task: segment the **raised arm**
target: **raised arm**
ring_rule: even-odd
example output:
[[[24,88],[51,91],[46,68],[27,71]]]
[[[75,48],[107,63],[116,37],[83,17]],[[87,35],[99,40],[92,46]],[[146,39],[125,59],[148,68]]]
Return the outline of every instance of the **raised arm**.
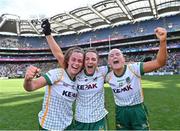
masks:
[[[24,84],[23,85],[25,90],[31,92],[29,91],[33,91],[40,88],[45,86],[47,83],[44,77],[42,77],[42,76],[36,79],[34,79],[37,74],[39,74],[40,69],[36,68],[38,67],[31,66],[29,67],[28,67],[26,72],[24,80]]]
[[[160,41],[160,43],[159,50],[157,54],[156,59],[151,61],[145,62],[143,68],[144,68],[144,72],[150,72],[158,69],[166,64],[167,56],[167,41],[166,43],[167,34],[166,29],[159,27],[158,27],[155,29],[155,33],[157,37]]]
[[[47,20],[49,19],[47,19],[43,21],[41,26],[43,29],[43,31],[46,37],[46,39],[51,50],[51,51],[56,59],[57,59],[60,66],[60,67],[64,68],[64,56],[62,51],[60,47],[55,40],[51,34],[51,30],[49,21]]]

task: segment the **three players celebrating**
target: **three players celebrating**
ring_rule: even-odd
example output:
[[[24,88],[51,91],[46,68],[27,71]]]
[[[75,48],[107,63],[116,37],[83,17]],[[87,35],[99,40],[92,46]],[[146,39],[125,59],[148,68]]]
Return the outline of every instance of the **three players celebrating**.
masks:
[[[72,129],[71,126],[73,116],[72,111],[72,103],[76,98],[75,122],[74,129],[81,130],[107,130],[106,119],[107,111],[104,105],[104,90],[103,86],[105,81],[109,83],[113,91],[116,107],[116,128],[126,130],[142,130],[149,129],[146,106],[144,104],[143,93],[140,80],[142,75],[147,72],[150,72],[156,70],[165,65],[167,57],[166,38],[167,36],[166,29],[159,27],[155,29],[155,33],[160,42],[159,50],[156,59],[148,62],[139,62],[131,64],[126,64],[122,52],[118,49],[113,49],[109,52],[108,59],[109,68],[106,66],[98,67],[98,54],[96,50],[91,48],[87,50],[84,55],[81,48],[70,48],[68,52],[64,56],[61,49],[54,39],[51,34],[50,22],[46,19],[42,24],[43,31],[45,35],[50,48],[53,54],[57,59],[59,64],[62,68],[52,70],[34,81],[34,78],[39,69],[31,66],[31,67],[27,69],[24,82],[24,88],[29,91],[37,89],[49,84],[53,87],[46,86],[46,90],[44,102],[42,110],[39,114],[39,123],[42,128],[50,130],[57,130]],[[81,70],[83,63],[85,69]],[[68,55],[70,59],[66,59]]]

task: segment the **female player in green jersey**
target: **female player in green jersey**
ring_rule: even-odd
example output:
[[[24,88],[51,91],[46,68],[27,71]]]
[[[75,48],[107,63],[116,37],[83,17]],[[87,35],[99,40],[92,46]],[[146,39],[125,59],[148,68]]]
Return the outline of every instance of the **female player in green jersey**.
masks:
[[[75,118],[75,129],[80,130],[105,130],[107,129],[106,124],[106,116],[108,112],[105,108],[104,103],[104,86],[105,76],[108,70],[107,66],[103,67],[98,67],[98,55],[96,50],[94,49],[88,49],[85,53],[84,67],[85,67],[76,77],[76,84],[78,92],[78,93],[76,101]],[[59,64],[62,65],[63,63],[62,57],[62,52],[60,48],[52,36],[50,34],[45,36],[48,42],[50,48],[52,52],[57,59]],[[48,21],[47,20],[42,23],[43,30],[47,30],[47,31],[51,30],[49,25],[50,25]]]
[[[71,48],[66,52],[65,56],[60,56],[64,61],[61,68],[54,69],[49,71],[45,74],[36,79],[34,79],[36,76],[40,71],[40,69],[36,67],[32,66],[29,67],[26,72],[24,80],[24,86],[25,90],[29,91],[33,91],[43,87],[46,86],[42,109],[39,113],[39,115],[38,113],[40,130],[70,130],[73,117],[72,105],[75,100],[77,96],[77,88],[75,85],[75,76],[81,71],[83,64],[84,57],[84,53],[81,49],[77,48]]]
[[[146,62],[138,62],[131,64],[125,64],[125,59],[122,53],[119,49],[113,49],[109,52],[108,59],[108,63],[109,63],[112,70],[112,71],[107,74],[106,80],[110,85],[113,91],[115,103],[116,105],[116,124],[117,130],[147,130],[149,129],[149,125],[147,116],[147,112],[146,108],[144,104],[144,100],[143,93],[141,85],[141,77],[144,73],[154,71],[158,69],[166,64],[167,56],[167,48],[166,41],[167,33],[165,29],[160,27],[159,27],[155,29],[155,33],[160,42],[159,50],[156,58],[157,59]]]

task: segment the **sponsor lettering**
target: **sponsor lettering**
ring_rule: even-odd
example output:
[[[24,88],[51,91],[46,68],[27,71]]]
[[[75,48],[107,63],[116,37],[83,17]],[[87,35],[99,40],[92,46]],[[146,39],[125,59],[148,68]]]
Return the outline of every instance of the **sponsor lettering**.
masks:
[[[66,91],[64,90],[62,94],[63,96],[72,97],[77,97],[77,94],[72,92]]]
[[[126,92],[127,91],[132,90],[132,89],[131,85],[127,85],[127,86],[123,88],[113,89],[113,92],[116,93]]]
[[[77,89],[82,90],[87,90],[97,88],[97,83],[92,83],[94,84],[81,85],[77,85]]]

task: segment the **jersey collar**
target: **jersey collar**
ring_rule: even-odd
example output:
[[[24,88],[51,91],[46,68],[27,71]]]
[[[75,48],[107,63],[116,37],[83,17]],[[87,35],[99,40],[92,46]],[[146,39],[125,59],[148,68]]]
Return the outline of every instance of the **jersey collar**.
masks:
[[[121,77],[125,74],[127,67],[127,65],[124,65],[124,69],[122,74],[120,75],[115,74],[114,70],[113,72],[116,77]]]

